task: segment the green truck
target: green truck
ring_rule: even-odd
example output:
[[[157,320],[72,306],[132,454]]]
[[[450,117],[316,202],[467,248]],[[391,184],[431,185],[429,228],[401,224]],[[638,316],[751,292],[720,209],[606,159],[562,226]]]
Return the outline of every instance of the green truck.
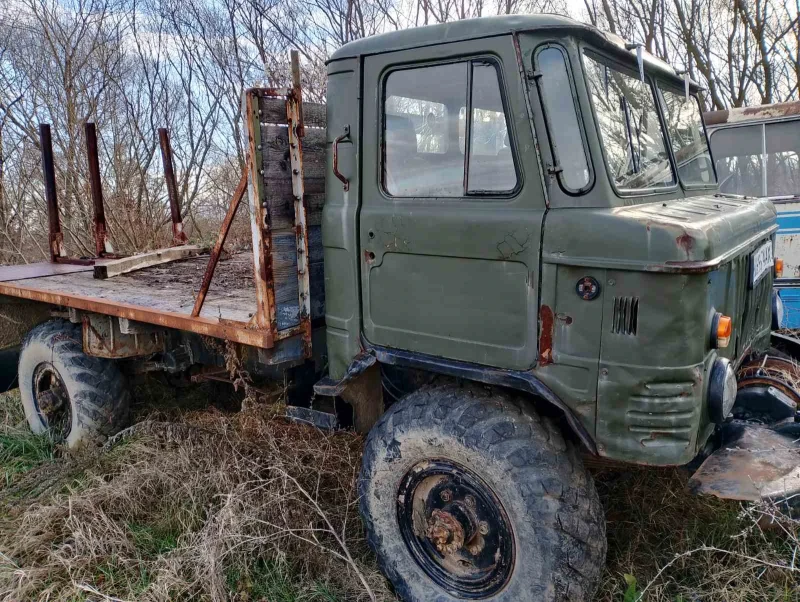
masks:
[[[800,490],[797,465],[796,339],[781,331],[782,307],[774,293],[776,211],[769,201],[719,194],[695,83],[613,34],[555,15],[482,18],[389,33],[345,44],[328,61],[327,107],[303,102],[297,63],[291,89],[247,89],[243,101],[248,154],[244,173],[211,254],[183,244],[179,210],[173,211],[177,246],[142,256],[113,257],[103,239],[102,186],[93,180],[98,257],[72,260],[64,254],[47,127],[42,128],[43,163],[51,212],[51,263],[0,268],[0,310],[14,317],[0,334],[9,359],[18,356],[18,381],[28,420],[35,431],[50,431],[72,446],[102,439],[126,425],[129,378],[147,369],[221,379],[230,354],[255,377],[290,375],[313,384],[315,406],[291,411],[321,421],[319,408],[339,408],[338,420],[367,435],[359,484],[360,506],[367,537],[401,600],[590,601],[601,573],[606,551],[604,514],[584,460],[657,466],[686,465],[694,472],[690,485],[696,492],[743,500],[777,498]],[[246,197],[252,222],[253,254],[219,261],[229,223]],[[203,281],[184,277],[190,265]],[[243,265],[249,277],[234,278]]]

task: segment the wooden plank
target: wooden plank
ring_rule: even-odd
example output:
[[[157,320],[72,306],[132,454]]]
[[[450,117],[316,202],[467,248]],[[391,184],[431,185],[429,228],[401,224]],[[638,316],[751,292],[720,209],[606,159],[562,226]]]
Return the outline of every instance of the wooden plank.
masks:
[[[89,271],[93,271],[93,266],[89,265],[65,264],[49,262],[42,262],[38,263],[0,266],[0,282],[6,282],[51,276],[61,274]]]
[[[202,247],[195,245],[184,245],[180,246],[162,249],[117,260],[108,261],[94,267],[94,278],[105,279],[133,271],[198,255],[204,251]]]
[[[280,230],[294,227],[294,202],[288,133],[288,128],[271,125],[261,126],[263,180],[264,184],[264,199],[268,206],[272,230]],[[304,181],[304,198],[306,202],[307,212],[306,220],[308,225],[320,225],[325,198],[326,142],[325,132],[321,130],[307,129],[307,135],[302,140]]]
[[[275,125],[262,125],[261,131],[264,177],[267,187],[273,180],[286,180],[291,181],[291,167],[289,153],[288,128]],[[304,181],[308,182],[308,191],[319,192],[324,190],[324,183],[326,168],[326,152],[327,138],[324,130],[310,129],[302,140],[304,175]],[[310,188],[311,183],[317,186],[316,190]],[[322,185],[320,189],[320,180]]]
[[[276,186],[273,181],[267,191],[266,200],[270,208],[270,215],[272,227],[279,230],[293,227],[293,200],[290,194],[282,194],[285,190],[282,185]],[[306,220],[308,225],[322,225],[322,215],[325,199],[325,193],[307,194],[305,196],[307,207],[307,216]]]
[[[261,122],[268,124],[279,124],[283,125],[287,124],[286,102],[285,98],[269,97],[260,97],[261,118]],[[303,121],[306,128],[325,128],[327,123],[326,112],[326,105],[322,104],[303,101]],[[309,133],[307,129],[306,134]]]

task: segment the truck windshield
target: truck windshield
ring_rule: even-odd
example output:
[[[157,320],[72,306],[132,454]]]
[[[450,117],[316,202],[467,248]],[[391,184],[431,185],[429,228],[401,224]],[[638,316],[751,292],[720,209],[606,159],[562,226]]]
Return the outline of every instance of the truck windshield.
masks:
[[[647,83],[585,55],[584,60],[588,82],[611,178],[618,189],[624,192],[671,187],[676,183],[657,110],[653,88]]]
[[[670,140],[677,166],[679,177],[684,186],[706,186],[715,184],[715,177],[698,101],[694,96],[686,97],[685,92],[676,92],[669,89],[662,89],[662,84],[659,84],[659,90]]]

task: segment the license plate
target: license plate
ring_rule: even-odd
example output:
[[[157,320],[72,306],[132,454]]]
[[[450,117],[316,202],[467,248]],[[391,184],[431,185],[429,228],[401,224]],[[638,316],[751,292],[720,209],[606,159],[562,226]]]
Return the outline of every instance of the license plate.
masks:
[[[768,241],[755,250],[751,256],[751,274],[750,284],[753,288],[760,280],[774,265],[773,254],[773,249],[772,242]]]

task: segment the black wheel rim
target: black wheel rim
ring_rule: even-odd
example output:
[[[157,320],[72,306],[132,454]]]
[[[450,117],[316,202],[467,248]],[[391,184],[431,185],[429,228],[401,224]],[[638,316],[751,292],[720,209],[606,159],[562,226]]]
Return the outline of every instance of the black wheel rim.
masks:
[[[454,596],[469,599],[486,598],[500,591],[508,582],[514,566],[515,548],[511,526],[505,510],[494,492],[480,477],[462,465],[446,459],[434,459],[419,463],[405,475],[400,485],[397,498],[397,516],[403,539],[418,564],[433,581]]]
[[[34,404],[38,415],[52,438],[58,441],[64,441],[70,433],[72,422],[71,405],[66,387],[56,368],[50,362],[43,362],[34,369],[32,387]]]

